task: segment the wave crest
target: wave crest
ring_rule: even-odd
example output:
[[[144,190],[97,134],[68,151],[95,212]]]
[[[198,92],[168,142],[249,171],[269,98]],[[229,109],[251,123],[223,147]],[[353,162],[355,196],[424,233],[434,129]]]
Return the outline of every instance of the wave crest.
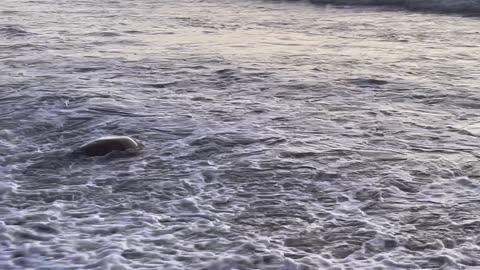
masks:
[[[310,0],[310,2],[317,4],[345,5],[362,6],[373,6],[396,7],[418,11],[442,13],[456,13],[466,15],[476,16],[480,15],[480,0]]]

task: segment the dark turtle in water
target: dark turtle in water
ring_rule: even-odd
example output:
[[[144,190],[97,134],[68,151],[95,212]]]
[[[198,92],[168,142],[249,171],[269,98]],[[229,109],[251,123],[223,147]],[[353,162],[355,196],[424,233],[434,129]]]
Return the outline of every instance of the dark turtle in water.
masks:
[[[87,156],[104,156],[113,152],[137,153],[143,146],[138,142],[132,138],[127,136],[108,136],[106,137],[102,137],[87,143],[81,146],[76,150],[75,149],[75,154],[79,154]]]
[[[55,151],[41,157],[36,156],[35,162],[26,168],[23,173],[26,175],[36,175],[48,173],[58,174],[58,171],[67,168],[74,162],[78,162],[79,160],[88,161],[81,158],[82,157],[101,157],[105,156],[107,161],[115,158],[130,157],[136,155],[143,149],[143,145],[139,142],[132,138],[127,136],[109,136],[107,137],[102,137],[82,145],[74,150],[67,153],[61,150]]]

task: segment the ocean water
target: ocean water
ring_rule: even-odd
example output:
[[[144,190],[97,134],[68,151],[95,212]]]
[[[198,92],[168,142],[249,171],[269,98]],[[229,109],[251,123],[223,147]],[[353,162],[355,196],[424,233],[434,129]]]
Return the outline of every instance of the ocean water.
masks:
[[[385,269],[480,269],[480,91],[480,40],[479,1],[387,1],[311,1],[211,0],[182,0],[52,1],[2,0],[0,4],[0,269],[166,269],[230,270]],[[72,158],[69,153],[87,141],[107,135],[129,135],[145,145],[139,155],[119,158]]]

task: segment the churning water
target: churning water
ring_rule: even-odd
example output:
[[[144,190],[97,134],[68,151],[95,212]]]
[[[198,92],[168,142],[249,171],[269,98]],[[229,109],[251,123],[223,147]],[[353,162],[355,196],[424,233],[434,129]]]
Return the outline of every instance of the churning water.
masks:
[[[462,17],[478,12],[478,1],[460,1],[464,6],[446,5],[457,1],[444,1],[430,10],[458,14],[411,13],[393,9],[400,5],[428,12],[430,5],[415,6],[419,1],[391,1],[394,5],[364,8],[314,5],[302,2],[222,0],[184,0],[52,1],[1,0],[0,13],[0,269],[167,269],[239,270],[256,269],[475,269],[480,266],[480,21],[475,17]],[[72,158],[67,154],[81,144],[105,135],[129,135],[142,142],[144,148],[138,156],[118,158]],[[348,1],[316,1],[336,4]],[[358,1],[370,5],[381,1]]]

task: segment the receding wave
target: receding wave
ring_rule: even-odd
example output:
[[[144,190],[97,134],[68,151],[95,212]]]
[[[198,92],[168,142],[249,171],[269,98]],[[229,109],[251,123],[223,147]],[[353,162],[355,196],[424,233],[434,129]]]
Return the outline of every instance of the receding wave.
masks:
[[[476,16],[480,15],[480,0],[308,0],[311,2],[317,4],[345,5],[364,6],[370,6],[393,7],[417,11],[441,13],[454,13],[466,15]]]

